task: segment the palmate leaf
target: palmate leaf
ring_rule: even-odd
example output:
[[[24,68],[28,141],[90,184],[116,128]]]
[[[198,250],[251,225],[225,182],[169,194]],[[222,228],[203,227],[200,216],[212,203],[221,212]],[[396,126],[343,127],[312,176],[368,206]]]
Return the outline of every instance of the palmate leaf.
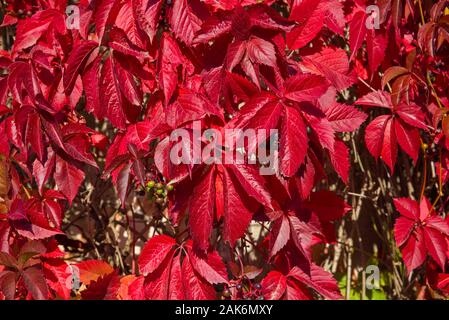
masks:
[[[377,91],[368,94],[356,101],[356,104],[365,106],[386,108],[392,110],[393,116],[383,115],[376,118],[366,127],[365,140],[368,149],[373,157],[377,159],[380,155],[393,173],[397,155],[397,144],[413,159],[416,164],[419,153],[420,146],[418,129],[425,129],[427,128],[424,122],[425,115],[417,105],[408,105],[404,103],[393,107],[393,105],[390,94],[381,91]]]
[[[192,233],[192,237],[196,244],[200,249],[205,251],[209,246],[209,240],[211,233],[214,220],[219,219],[223,213],[223,235],[225,240],[233,247],[235,241],[243,235],[252,218],[252,215],[257,206],[254,200],[258,200],[267,205],[271,206],[271,201],[266,190],[262,179],[258,177],[252,169],[248,167],[237,165],[222,165],[209,167],[204,174],[198,177],[198,184],[195,184],[192,197],[189,208],[189,223]],[[248,180],[244,182],[238,182],[242,178]],[[221,207],[216,205],[221,203]]]
[[[176,244],[175,240],[173,238],[163,235],[157,236],[148,241],[142,253],[139,257],[139,263],[140,271],[145,275],[152,273],[159,267],[168,254],[173,249]]]
[[[70,299],[71,289],[67,284],[67,279],[73,278],[73,273],[68,265],[65,261],[59,258],[59,259],[50,258],[45,261],[42,265],[45,278],[47,282],[49,288],[51,288],[57,295],[63,299]]]
[[[64,88],[69,95],[72,91],[77,77],[80,72],[85,65],[90,54],[98,45],[95,41],[86,41],[79,44],[67,61],[67,67],[64,76]]]
[[[79,279],[83,284],[89,285],[91,281],[96,281],[101,277],[113,273],[114,269],[107,263],[103,261],[99,260],[85,260],[75,265],[79,270]]]
[[[38,40],[42,37],[50,36],[51,38],[55,34],[64,34],[66,31],[64,16],[61,12],[53,9],[48,9],[40,12],[29,19],[18,22],[18,29],[17,33],[18,37],[16,37],[14,44],[13,52],[17,53],[17,52],[35,45]]]
[[[182,299],[213,299],[216,293],[211,284],[227,283],[226,270],[220,256],[215,252],[211,252],[200,254],[196,253],[191,242],[185,243],[185,256],[180,253],[176,256],[176,244],[175,239],[165,236],[155,236],[144,248],[144,257],[139,260],[139,266],[141,270],[148,273],[143,282],[135,285],[141,285],[144,296],[148,299],[173,299],[177,300]]]
[[[310,276],[306,274],[297,267],[291,269],[289,273],[285,275],[277,271],[272,271],[266,276],[262,282],[262,285],[265,299],[274,300],[286,299],[291,300],[306,300],[313,299],[312,290],[327,299],[340,299],[341,297],[337,282],[331,276],[331,275],[316,265],[312,265]]]
[[[83,299],[88,300],[116,300],[120,286],[120,278],[115,271],[107,275],[102,276],[95,281],[91,282],[91,283],[87,289],[82,291],[81,295],[82,295]]]
[[[346,52],[341,49],[328,47],[319,52],[311,55],[305,56],[303,61],[300,66],[301,70],[325,77],[338,91],[344,90],[354,84],[356,81],[354,73],[350,71],[349,62]]]

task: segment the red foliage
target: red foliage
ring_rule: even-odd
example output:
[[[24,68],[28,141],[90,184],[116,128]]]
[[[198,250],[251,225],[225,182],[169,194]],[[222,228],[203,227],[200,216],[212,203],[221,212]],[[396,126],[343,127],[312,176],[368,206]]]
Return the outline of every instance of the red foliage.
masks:
[[[381,157],[393,175],[401,148],[417,164],[422,149],[425,168],[431,144],[437,147],[439,186],[434,205],[421,193],[419,202],[406,198],[393,200],[399,214],[393,232],[409,273],[427,263],[427,281],[436,290],[447,292],[449,225],[444,213],[442,189],[449,169],[448,74],[448,1],[441,0],[421,8],[421,1],[379,1],[379,17],[366,10],[372,1],[356,0],[253,1],[121,0],[79,1],[79,30],[67,27],[66,0],[14,0],[7,4],[2,28],[16,26],[12,47],[0,53],[0,265],[0,295],[8,299],[70,298],[71,274],[86,287],[79,296],[84,299],[185,299],[246,298],[285,299],[341,298],[336,280],[313,259],[314,247],[335,242],[334,224],[352,209],[334,191],[314,189],[322,180],[335,173],[348,185],[353,164],[347,134],[358,130],[370,115],[365,133],[366,148],[375,159]],[[99,180],[111,179],[123,208],[130,206],[129,195],[155,181],[174,188],[160,203],[174,232],[149,238],[134,266],[126,274],[100,261],[79,262],[75,273],[63,259],[64,235],[64,214],[78,198],[80,188],[91,170]],[[192,130],[194,121],[200,121],[202,130],[253,129],[279,129],[279,169],[271,176],[260,175],[258,164],[172,164],[169,156],[173,143],[169,138],[174,129]],[[253,222],[263,225],[264,239],[253,246],[264,265],[260,270],[240,258],[238,249]],[[236,144],[218,146],[233,151]],[[378,18],[380,28],[370,27]],[[248,152],[254,142],[244,145]],[[363,112],[355,106],[369,107]],[[205,146],[208,141],[193,141]]]

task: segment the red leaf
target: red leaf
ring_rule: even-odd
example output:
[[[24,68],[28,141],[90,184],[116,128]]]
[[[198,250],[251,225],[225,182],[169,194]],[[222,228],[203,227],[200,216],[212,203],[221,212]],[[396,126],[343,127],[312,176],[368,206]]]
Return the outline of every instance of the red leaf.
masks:
[[[10,211],[8,214],[8,218],[11,226],[21,235],[27,238],[34,240],[43,239],[48,238],[57,234],[61,234],[62,232],[54,228],[49,225],[48,220],[41,212],[32,211],[27,214],[26,208],[21,200],[16,199],[11,205]]]
[[[133,164],[133,162],[128,162],[119,172],[117,178],[116,184],[117,192],[123,208],[124,208],[126,203],[126,199],[128,194],[130,179],[131,168]]]
[[[268,208],[272,208],[271,200],[272,202],[271,196],[265,187],[265,183],[262,177],[258,173],[256,168],[250,165],[242,164],[237,164],[229,166],[229,167],[244,188],[247,194]]]
[[[42,165],[40,161],[36,159],[33,164],[33,175],[37,183],[40,194],[41,194],[45,183],[47,182],[51,175],[55,167],[55,157],[53,151],[51,156],[49,152],[48,153],[48,158],[45,164],[46,165]]]
[[[347,184],[349,179],[350,163],[350,151],[346,144],[339,140],[335,140],[335,150],[329,152],[331,161],[333,166],[335,170],[339,175],[342,178],[343,182]]]
[[[315,75],[305,74],[299,74],[295,76],[288,79],[285,83],[285,97],[289,99],[297,102],[310,101],[314,101],[323,95],[327,91],[328,85],[323,77]]]
[[[103,66],[100,79],[100,102],[104,111],[98,114],[102,114],[109,119],[114,126],[124,129],[126,126],[126,118],[123,109],[123,101],[120,89],[119,79],[115,67],[112,56],[109,56],[106,60]]]
[[[444,220],[439,216],[427,216],[425,220],[427,226],[440,232],[440,233],[445,235],[449,237],[449,219]]]
[[[272,257],[276,255],[287,243],[290,238],[290,225],[289,220],[284,214],[282,217],[273,222],[273,224],[270,239],[270,256]]]
[[[358,99],[355,103],[355,104],[364,106],[379,107],[392,109],[393,105],[391,99],[391,95],[383,91],[374,91],[376,92],[371,92],[364,96]]]
[[[411,126],[422,129],[427,129],[427,125],[425,123],[425,115],[417,105],[413,104],[408,105],[406,104],[401,104],[396,107],[396,112],[404,122],[405,122]]]
[[[190,208],[189,225],[191,229],[194,242],[198,245],[201,250],[206,250],[209,245],[209,240],[212,230],[212,225],[214,217],[215,199],[215,173],[213,167],[203,176],[201,182],[194,187],[190,204]]]
[[[139,258],[139,268],[141,272],[145,275],[152,273],[158,268],[169,255],[169,254],[173,249],[177,242],[172,238],[164,235],[160,235],[152,238],[146,243]]]
[[[52,9],[43,10],[36,13],[30,18],[24,19],[20,19],[17,27],[16,38],[14,43],[13,52],[17,52],[35,45],[40,38],[53,33],[54,32],[61,34],[65,32],[65,22],[64,17],[59,11]]]
[[[393,199],[395,207],[400,213],[402,215],[412,220],[418,220],[420,215],[420,208],[418,202],[415,201],[411,199],[405,198],[400,198],[398,199]]]
[[[202,22],[192,9],[187,0],[175,0],[171,9],[170,22],[174,35],[188,45],[191,45],[196,33],[201,29]]]
[[[168,34],[169,33],[164,33],[161,43],[161,48],[159,64],[158,69],[160,86],[163,91],[165,99],[165,104],[169,103],[177,86],[178,82],[178,74],[177,69],[183,62],[182,55],[179,48],[175,42]]]
[[[94,16],[96,31],[96,33],[101,42],[103,38],[106,27],[106,25],[109,19],[114,7],[118,2],[115,0],[100,0],[99,4],[96,5],[96,8]]]
[[[134,79],[132,74],[123,68],[120,63],[116,63],[115,66],[116,74],[117,78],[121,91],[124,96],[129,102],[135,106],[140,106],[142,102],[142,94]]]
[[[174,251],[169,256],[157,270],[155,273],[148,275],[145,279],[144,285],[145,298],[152,300],[167,300],[169,299],[180,300],[185,298],[185,293],[188,289],[184,288],[184,283],[181,279],[185,270],[181,270],[180,261],[179,257],[173,258]],[[183,261],[186,262],[187,258]]]
[[[335,193],[330,191],[322,190],[311,194],[310,199],[305,205],[305,207],[311,210],[318,215],[319,219],[323,221],[334,221],[341,218],[351,210],[351,206],[348,205],[342,198],[338,197]]]
[[[220,19],[213,15],[202,24],[200,29],[197,34],[192,44],[205,43],[214,39],[222,36],[231,31],[232,23],[231,19]]]
[[[325,111],[327,118],[335,131],[340,132],[352,132],[359,128],[362,123],[366,120],[367,116],[366,114],[349,105],[335,103],[328,107]]]
[[[275,50],[273,44],[267,41],[257,37],[252,37],[246,44],[246,51],[249,58],[252,62],[263,64],[273,67],[277,66],[276,65],[276,55]]]
[[[18,264],[17,260],[12,256],[5,252],[0,251],[0,265],[12,268],[17,268]]]
[[[30,143],[32,148],[34,152],[36,152],[37,156],[40,161],[43,161],[44,153],[44,143],[42,133],[41,123],[39,114],[33,113],[29,113],[28,118],[26,132],[26,139],[27,143]]]
[[[87,289],[82,291],[81,294],[82,298],[86,300],[117,300],[117,296],[120,285],[120,279],[116,272],[114,272],[107,275],[100,277],[95,281],[91,282]]]
[[[182,280],[187,300],[210,300],[215,299],[216,295],[214,288],[207,283],[207,282],[200,277],[197,276],[192,267],[191,262],[189,256],[186,256],[182,263]]]
[[[42,269],[38,266],[32,266],[20,272],[21,275],[24,281],[25,285],[27,289],[35,300],[44,300],[48,299],[48,289],[44,275]]]
[[[100,90],[99,92],[100,84],[100,64],[102,59],[99,54],[94,61],[88,65],[86,67],[82,76],[82,81],[85,94],[86,98],[86,110],[95,114],[99,118],[103,118],[105,115],[105,111],[103,107],[100,102]]]
[[[383,146],[384,140],[385,127],[391,117],[387,115],[382,115],[373,120],[366,128],[365,135],[365,140],[366,146],[373,157],[377,159],[381,154]]]
[[[173,260],[171,271],[170,287],[169,294],[168,298],[172,300],[182,300],[186,298],[186,291],[185,284],[183,280],[183,273],[181,263],[181,259],[179,258]]]
[[[396,221],[394,229],[395,238],[397,246],[402,246],[409,238],[414,228],[414,222],[415,221],[400,217]]]
[[[420,135],[417,129],[412,127],[398,119],[394,121],[395,134],[397,138],[397,141],[401,147],[413,160],[415,164],[418,158],[420,149]]]
[[[313,74],[324,76],[338,91],[344,90],[356,82],[356,80],[353,74],[349,72],[349,61],[346,52],[341,49],[324,48],[321,52],[311,55],[303,57],[303,61],[300,68],[305,72],[309,72]]]
[[[425,246],[429,254],[438,264],[441,268],[441,270],[445,270],[446,259],[447,259],[446,255],[447,249],[446,237],[438,231],[434,229],[430,228],[424,228],[423,233]]]
[[[423,264],[428,253],[438,264],[444,271],[445,263],[447,258],[446,254],[448,246],[449,232],[449,224],[439,216],[435,215],[430,215],[433,211],[430,203],[427,198],[423,198],[419,205],[416,201],[405,198],[394,199],[394,204],[403,217],[397,219],[394,229],[396,243],[400,247],[406,267],[409,273]]]
[[[125,55],[131,56],[140,59],[144,59],[149,57],[148,53],[143,51],[135,44],[128,39],[128,36],[134,36],[134,41],[140,43],[140,39],[138,34],[128,34],[118,26],[113,28],[109,33],[110,41],[109,46],[115,50]],[[118,22],[118,18],[131,19],[127,24],[122,27],[126,29],[131,29],[130,32],[136,32],[133,27],[132,24],[134,21],[132,17],[117,17]],[[123,9],[124,9],[123,14],[129,14],[131,9],[129,4],[124,4]]]
[[[12,271],[10,271],[5,270],[0,272],[0,292],[4,294],[4,297],[8,300],[14,300],[16,292],[16,273]]]
[[[325,298],[330,299],[340,299],[341,297],[340,291],[337,283],[335,279],[333,279],[332,275],[324,270],[320,267],[313,264],[312,263],[310,272],[310,276],[305,273],[297,267],[295,267],[290,271],[289,276],[299,281],[314,290]]]
[[[423,264],[426,258],[427,253],[422,230],[420,228],[413,232],[401,250],[405,264],[409,273],[411,273],[415,269]]]
[[[72,91],[76,80],[80,72],[84,67],[90,54],[98,45],[98,43],[94,41],[86,41],[78,44],[72,52],[67,61],[67,66],[64,74],[64,78],[63,82],[66,93],[68,96]]]
[[[49,287],[60,297],[67,300],[70,299],[70,294],[71,290],[68,284],[72,276],[72,274],[67,263],[61,259],[47,259],[47,261],[43,263],[43,269],[46,280]]]
[[[214,251],[200,256],[192,252],[189,254],[189,258],[194,270],[208,282],[211,284],[227,283],[227,274],[225,266],[217,252]]]
[[[390,172],[393,173],[396,161],[397,155],[397,141],[394,129],[394,119],[389,119],[386,123],[384,130],[384,135],[382,147],[381,151],[381,155],[383,160],[387,165],[390,169]]]
[[[373,30],[368,30],[366,38],[366,43],[368,55],[368,61],[370,72],[372,73],[376,72],[376,71],[384,59],[385,57],[385,53],[388,43],[387,36],[382,33],[378,33]]]
[[[128,290],[128,294],[130,298],[130,300],[144,300],[145,296],[143,288],[144,278],[143,276],[138,276],[133,282],[129,284]]]
[[[349,26],[349,38],[351,54],[351,60],[354,58],[362,44],[365,39],[367,33],[366,22],[367,18],[366,13],[360,10],[354,14]]]

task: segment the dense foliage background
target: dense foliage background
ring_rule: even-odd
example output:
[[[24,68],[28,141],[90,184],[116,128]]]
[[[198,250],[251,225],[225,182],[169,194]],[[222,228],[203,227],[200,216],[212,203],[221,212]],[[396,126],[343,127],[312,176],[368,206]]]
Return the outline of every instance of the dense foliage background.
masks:
[[[14,0],[1,1],[0,102],[0,299],[443,299],[449,292],[449,218],[446,214],[449,172],[449,72],[449,2],[424,0],[270,0],[128,0]],[[260,175],[258,168],[266,164],[173,164],[168,157],[174,142],[169,139],[172,130],[183,128],[191,132],[195,121],[201,121],[201,129],[279,129],[279,165],[275,175]],[[236,145],[222,145],[222,149],[233,150]],[[208,146],[209,140],[195,141]]]

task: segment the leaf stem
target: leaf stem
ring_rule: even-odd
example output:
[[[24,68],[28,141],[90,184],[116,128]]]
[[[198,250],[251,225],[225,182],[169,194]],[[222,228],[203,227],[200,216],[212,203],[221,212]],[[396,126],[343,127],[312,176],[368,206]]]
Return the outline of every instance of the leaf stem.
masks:
[[[421,147],[423,151],[423,179],[421,191],[419,199],[420,201],[423,199],[426,185],[427,181],[427,162],[426,147],[425,149],[424,144],[421,140]]]
[[[436,100],[439,108],[441,109],[445,109],[444,108],[442,104],[438,95],[437,94],[435,87],[434,87],[430,77],[430,72],[428,71],[427,70],[426,75],[427,82],[431,89],[432,93]]]
[[[434,202],[433,202],[431,211],[435,210],[435,207],[436,205],[443,195],[443,191],[442,174],[442,147],[440,144],[439,149],[439,157],[440,161],[439,166],[438,180],[439,186],[439,190],[438,195]]]

